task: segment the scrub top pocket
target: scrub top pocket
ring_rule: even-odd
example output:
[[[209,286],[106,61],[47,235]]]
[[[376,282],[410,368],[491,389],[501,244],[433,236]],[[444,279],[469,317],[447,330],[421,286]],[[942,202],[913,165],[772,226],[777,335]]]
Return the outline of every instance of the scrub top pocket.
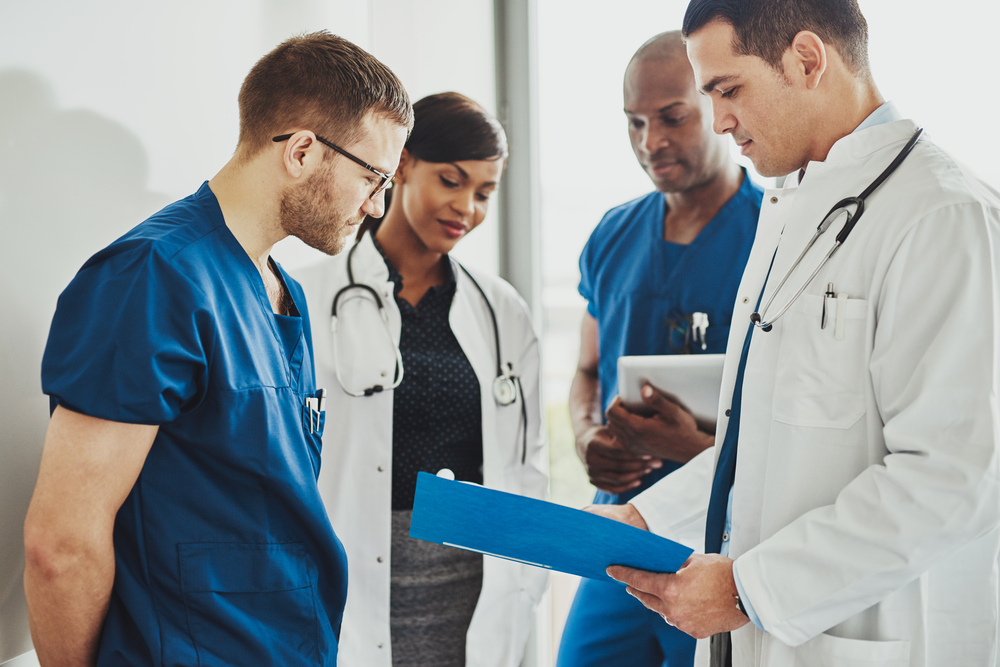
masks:
[[[795,426],[837,429],[848,429],[860,419],[866,410],[864,394],[868,301],[852,298],[844,302],[845,312],[841,316],[841,338],[837,338],[837,299],[827,299],[827,319],[825,328],[820,329],[824,298],[820,295],[802,294],[774,327],[781,337],[776,371],[773,417],[776,421]]]
[[[325,410],[325,401],[320,402],[323,397],[321,389],[301,399],[302,405],[302,427],[307,435],[311,435],[315,438],[321,438],[324,432],[326,411]]]
[[[315,575],[302,544],[189,543],[178,545],[181,590],[186,608],[190,634],[197,653],[199,665],[212,666],[249,665],[320,665],[319,627],[314,583]]]

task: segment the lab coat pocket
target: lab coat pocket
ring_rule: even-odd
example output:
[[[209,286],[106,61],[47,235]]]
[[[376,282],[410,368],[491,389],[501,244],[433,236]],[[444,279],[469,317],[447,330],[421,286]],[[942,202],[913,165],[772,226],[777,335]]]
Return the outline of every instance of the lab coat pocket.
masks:
[[[887,641],[879,641],[842,638],[827,634],[820,634],[802,645],[793,648],[782,644],[773,637],[766,641],[770,644],[768,654],[765,658],[765,663],[786,665],[797,667],[907,667],[910,663],[910,642],[905,640]]]
[[[839,302],[832,298],[826,300],[826,326],[821,328],[824,298],[819,295],[802,294],[774,327],[781,337],[776,368],[773,416],[774,420],[795,426],[848,429],[865,413],[864,384],[865,380],[868,304],[867,300],[850,298]]]
[[[186,609],[190,635],[197,652],[199,665],[315,665],[321,663],[319,631],[314,586],[315,573],[301,544],[187,543],[178,545],[181,591]]]

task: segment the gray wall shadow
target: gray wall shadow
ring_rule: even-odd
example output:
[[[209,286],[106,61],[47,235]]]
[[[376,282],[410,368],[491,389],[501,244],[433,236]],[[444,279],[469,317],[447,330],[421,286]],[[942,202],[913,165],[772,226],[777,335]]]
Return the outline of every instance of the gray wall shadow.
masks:
[[[121,124],[86,109],[59,110],[52,87],[38,74],[25,70],[0,70],[0,663],[30,649],[22,582],[24,560],[22,526],[37,474],[48,417],[48,401],[41,393],[40,362],[58,295],[87,258],[168,202],[168,197],[147,190],[148,158],[140,139]]]

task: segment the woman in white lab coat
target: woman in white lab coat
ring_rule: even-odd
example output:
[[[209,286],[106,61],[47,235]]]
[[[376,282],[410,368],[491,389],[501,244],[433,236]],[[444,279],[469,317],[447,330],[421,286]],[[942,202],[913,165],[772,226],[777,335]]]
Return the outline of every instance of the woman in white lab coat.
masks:
[[[547,458],[541,431],[538,343],[525,304],[508,282],[459,264],[448,255],[458,241],[482,223],[508,156],[505,135],[499,123],[475,102],[452,92],[424,98],[414,105],[415,126],[402,155],[383,219],[364,221],[353,248],[298,273],[311,313],[318,385],[328,388],[324,446],[319,484],[333,527],[343,542],[349,558],[349,589],[338,663],[344,667],[461,666],[516,667],[522,659],[535,608],[546,584],[545,572],[535,568],[408,538],[417,471],[452,470],[458,479],[540,499],[545,495]]]

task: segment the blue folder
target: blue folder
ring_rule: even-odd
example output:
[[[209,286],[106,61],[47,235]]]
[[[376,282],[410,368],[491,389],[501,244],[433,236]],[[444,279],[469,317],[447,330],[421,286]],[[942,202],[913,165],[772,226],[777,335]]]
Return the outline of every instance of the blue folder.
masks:
[[[474,484],[450,480],[421,472],[418,477],[409,537],[602,581],[613,581],[604,571],[611,565],[623,565],[655,572],[676,572],[693,552],[690,548],[643,530],[598,515],[548,502],[490,489]]]

